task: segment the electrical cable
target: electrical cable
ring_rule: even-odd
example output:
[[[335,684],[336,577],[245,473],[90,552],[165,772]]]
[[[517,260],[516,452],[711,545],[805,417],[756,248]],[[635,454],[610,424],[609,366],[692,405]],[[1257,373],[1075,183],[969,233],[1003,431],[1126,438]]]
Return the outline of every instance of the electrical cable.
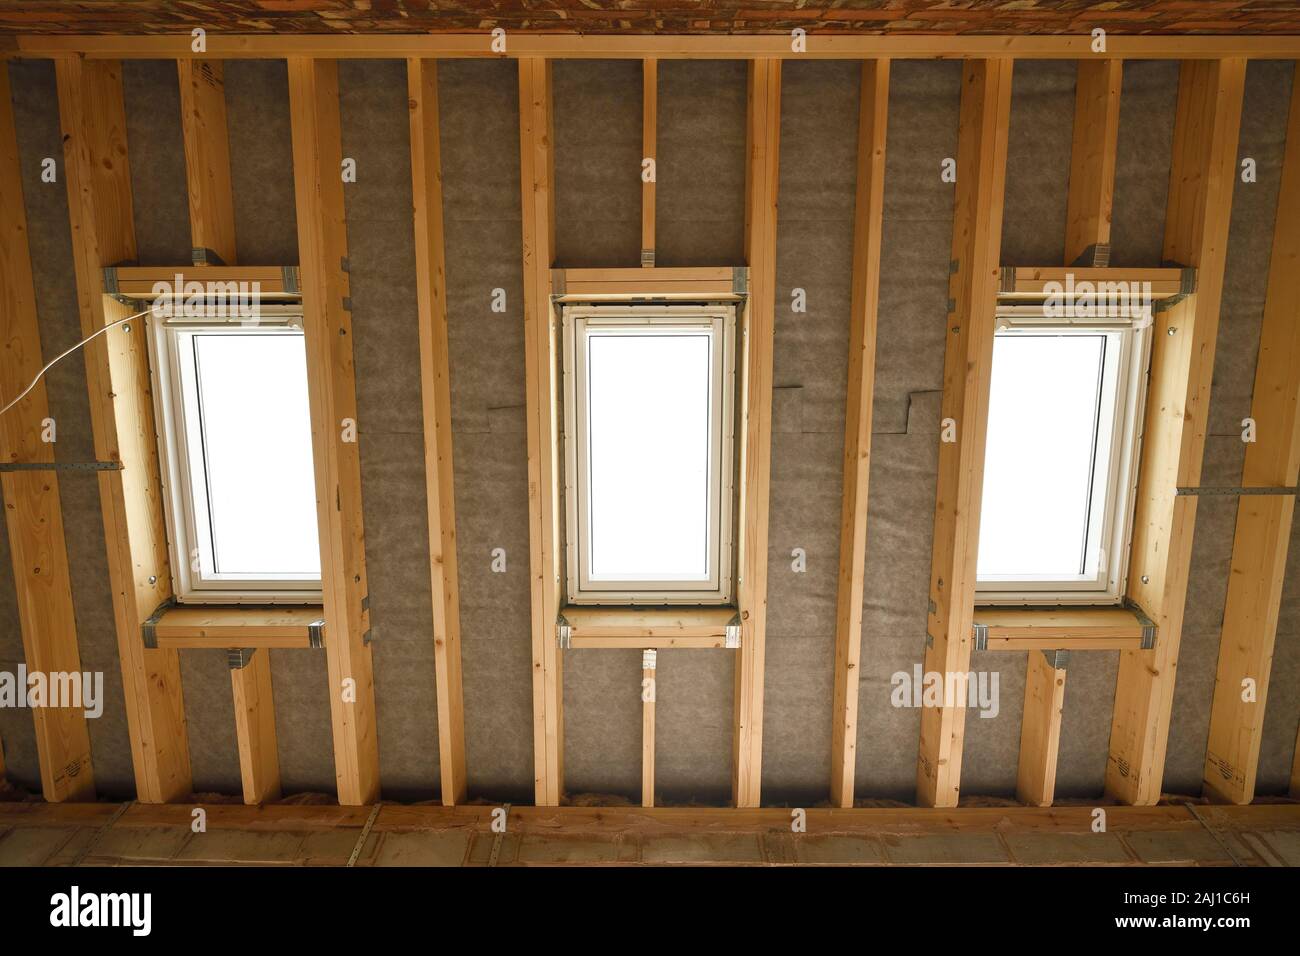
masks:
[[[74,345],[46,364],[37,374],[30,384],[15,398],[2,408],[0,408],[0,417],[24,399],[39,382],[49,369],[69,355],[111,329],[126,322],[149,315],[153,310],[152,306],[150,309],[111,322]]]

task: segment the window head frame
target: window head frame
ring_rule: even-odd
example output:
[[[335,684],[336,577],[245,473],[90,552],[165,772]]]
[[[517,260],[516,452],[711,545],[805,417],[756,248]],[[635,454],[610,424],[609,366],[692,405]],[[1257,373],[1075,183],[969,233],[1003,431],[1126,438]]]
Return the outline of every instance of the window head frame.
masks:
[[[736,443],[736,303],[728,302],[656,304],[625,302],[562,302],[555,305],[561,310],[563,401],[563,481],[566,541],[566,595],[570,605],[726,605],[733,602],[735,593],[734,538]],[[590,441],[590,344],[593,336],[646,335],[707,335],[709,343],[709,440],[707,530],[707,573],[698,578],[665,580],[595,575],[592,564]]]

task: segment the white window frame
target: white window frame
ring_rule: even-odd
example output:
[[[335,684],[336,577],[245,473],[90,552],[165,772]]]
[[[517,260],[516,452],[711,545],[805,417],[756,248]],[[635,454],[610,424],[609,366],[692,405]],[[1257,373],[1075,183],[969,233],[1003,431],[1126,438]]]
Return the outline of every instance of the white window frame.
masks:
[[[1136,494],[1151,347],[1152,312],[1149,307],[1098,317],[1067,312],[1062,316],[1046,316],[1041,306],[998,306],[996,335],[1039,334],[1086,334],[1109,333],[1118,344],[1118,351],[1106,346],[1106,366],[1114,365],[1115,400],[1112,421],[1098,423],[1098,440],[1110,439],[1110,472],[1107,483],[1093,482],[1093,511],[1101,509],[1102,519],[1089,521],[1089,547],[1099,542],[1102,554],[1095,578],[1028,580],[977,580],[976,603],[982,605],[1120,605],[1124,599],[1130,553],[1134,502]]]
[[[732,516],[733,512],[735,437],[735,304],[678,305],[561,303],[563,335],[564,426],[567,593],[571,604],[651,605],[678,604],[684,605],[725,604],[732,602],[734,583]],[[586,347],[589,331],[641,331],[652,329],[708,330],[711,339],[710,434],[709,578],[701,581],[591,581],[588,574],[590,549],[588,488],[581,477],[587,475],[587,390],[577,385],[586,381]]]
[[[318,604],[322,599],[321,578],[249,578],[242,576],[205,575],[195,568],[190,557],[199,549],[210,546],[197,519],[198,503],[193,498],[191,454],[197,454],[186,426],[195,409],[193,396],[187,395],[183,386],[181,363],[188,360],[181,354],[188,335],[198,332],[213,334],[303,335],[301,306],[259,304],[255,320],[241,315],[226,315],[220,307],[204,310],[186,306],[186,314],[168,318],[151,315],[149,341],[156,427],[174,594],[179,603],[220,604]]]

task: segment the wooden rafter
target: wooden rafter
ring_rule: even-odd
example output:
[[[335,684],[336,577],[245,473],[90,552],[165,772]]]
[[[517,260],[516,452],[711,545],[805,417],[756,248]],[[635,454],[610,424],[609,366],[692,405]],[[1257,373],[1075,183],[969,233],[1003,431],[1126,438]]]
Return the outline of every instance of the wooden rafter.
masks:
[[[369,619],[358,443],[346,438],[357,417],[348,277],[344,267],[347,251],[341,172],[341,150],[337,64],[293,57],[288,68],[298,232],[324,613],[330,636],[326,648],[338,799],[344,805],[372,803],[379,793],[377,737],[371,653],[368,644]]]
[[[1197,291],[1156,317],[1134,517],[1127,596],[1158,625],[1155,648],[1121,652],[1106,774],[1106,793],[1128,804],[1154,804],[1161,791],[1198,496],[1177,494],[1177,488],[1199,486],[1206,429],[1228,234],[1245,69],[1244,59],[1185,62],[1181,69],[1163,253],[1163,260],[1197,268]]]
[[[441,787],[441,798],[445,806],[465,802],[466,786],[463,697],[454,498],[453,446],[446,296],[437,76],[435,60],[408,61],[408,90],[410,107],[417,299],[419,318],[426,485],[429,530]]]
[[[647,179],[644,169],[642,177],[641,242],[641,266],[653,267],[655,263],[657,150],[657,128],[658,112],[657,108],[658,60],[650,56],[643,61],[642,158],[650,161],[654,174]]]
[[[236,734],[244,802],[251,805],[276,800],[280,795],[280,775],[269,654],[268,650],[257,650],[249,658],[233,662],[230,669],[236,726]]]
[[[653,649],[645,649],[642,653],[642,688],[641,692],[642,710],[642,807],[654,807],[655,765],[655,711],[657,691],[657,651]]]
[[[925,670],[946,676],[969,670],[979,527],[1000,244],[1012,69],[1010,60],[971,60],[964,67],[960,109],[950,305],[941,414],[955,440],[940,442]],[[959,795],[965,711],[962,706],[922,708],[916,799],[921,806],[955,807]]]
[[[125,701],[138,800],[155,804],[177,799],[190,793],[192,784],[178,654],[173,650],[144,648],[140,626],[173,592],[165,530],[144,322],[100,336],[84,349],[96,458],[121,461],[123,470],[98,473]],[[55,62],[81,332],[89,336],[111,321],[131,315],[128,308],[104,296],[102,267],[136,258],[120,63],[69,58]]]
[[[1294,495],[1242,495],[1239,500],[1204,771],[1205,793],[1218,801],[1245,804],[1253,800],[1270,674],[1294,511]],[[1243,487],[1275,488],[1294,487],[1300,474],[1300,258],[1300,86],[1293,86],[1251,411],[1257,439],[1246,446],[1242,480]],[[1253,681],[1255,693],[1246,700],[1246,681]]]
[[[1065,263],[1104,267],[1108,262],[1117,149],[1122,67],[1122,60],[1089,59],[1079,61],[1077,68],[1076,98],[1066,224]]]
[[[889,61],[863,62],[860,96],[847,399],[843,464],[843,495],[838,576],[830,792],[833,805],[851,808],[854,798],[858,708],[872,418],[885,166],[885,151],[889,92]]]
[[[810,33],[804,50],[795,50],[789,33],[710,35],[612,35],[511,31],[504,52],[495,51],[490,31],[465,34],[341,34],[271,35],[209,34],[203,52],[194,51],[190,34],[167,36],[24,35],[13,38],[18,56],[53,57],[82,54],[89,58],[278,58],[291,57],[338,58],[646,58],[676,59],[829,58],[899,58],[1134,59],[1214,59],[1226,57],[1289,59],[1300,57],[1300,37],[1284,35],[1215,36],[1211,35],[1151,36],[1107,35],[1104,51],[1094,51],[1095,39],[1088,33],[1068,35],[867,35]]]
[[[746,260],[750,269],[749,294],[743,313],[742,408],[741,492],[737,533],[739,557],[738,603],[741,622],[741,643],[735,669],[735,714],[733,734],[733,799],[737,807],[759,806],[761,781],[767,582],[768,507],[770,476],[773,346],[775,315],[775,266],[780,117],[781,62],[774,59],[752,60],[749,70],[747,142]]]
[[[519,84],[526,382],[529,486],[534,728],[535,793],[537,805],[558,806],[563,794],[563,735],[561,658],[557,650],[556,629],[561,600],[559,472],[557,401],[557,324],[549,296],[554,245],[552,100],[550,61],[528,57],[519,61]]]
[[[32,673],[81,673],[81,668],[57,473],[33,472],[7,472],[0,478],[13,568],[15,592],[26,665]],[[43,363],[27,229],[25,205],[8,70],[0,68],[0,291],[0,401],[7,403],[35,378]],[[43,795],[48,802],[95,798],[95,788],[86,718],[81,708],[41,707],[32,709]],[[0,459],[6,462],[54,462],[54,444],[43,439],[49,414],[45,383],[39,382],[23,401],[0,417]]]
[[[1064,652],[1054,651],[1031,651],[1028,656],[1024,705],[1018,762],[1017,799],[1030,806],[1049,806],[1053,803],[1066,673]]]
[[[234,265],[236,261],[235,229],[225,97],[223,64],[220,60],[178,59],[182,129],[185,151],[190,222],[194,262],[215,265]]]

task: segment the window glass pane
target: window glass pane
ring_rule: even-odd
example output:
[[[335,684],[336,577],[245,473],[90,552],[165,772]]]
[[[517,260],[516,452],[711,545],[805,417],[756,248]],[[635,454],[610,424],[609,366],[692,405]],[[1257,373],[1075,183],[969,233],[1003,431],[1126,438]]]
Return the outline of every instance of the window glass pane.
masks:
[[[192,336],[206,476],[208,515],[196,514],[196,521],[208,520],[211,531],[213,569],[217,574],[259,578],[319,578],[320,568],[304,343],[301,333],[199,334]]]
[[[587,337],[589,444],[588,450],[590,546],[589,575],[592,580],[685,581],[709,579],[710,396],[711,336],[706,332],[590,332]]]
[[[1076,579],[1096,565],[1096,555],[1088,553],[1089,521],[1100,521],[1102,516],[1091,514],[1095,465],[1100,464],[1104,482],[1105,461],[1095,461],[1106,338],[1104,334],[998,334],[994,345],[978,559],[978,578],[988,580]],[[1108,459],[1108,449],[1100,449],[1101,459]]]

